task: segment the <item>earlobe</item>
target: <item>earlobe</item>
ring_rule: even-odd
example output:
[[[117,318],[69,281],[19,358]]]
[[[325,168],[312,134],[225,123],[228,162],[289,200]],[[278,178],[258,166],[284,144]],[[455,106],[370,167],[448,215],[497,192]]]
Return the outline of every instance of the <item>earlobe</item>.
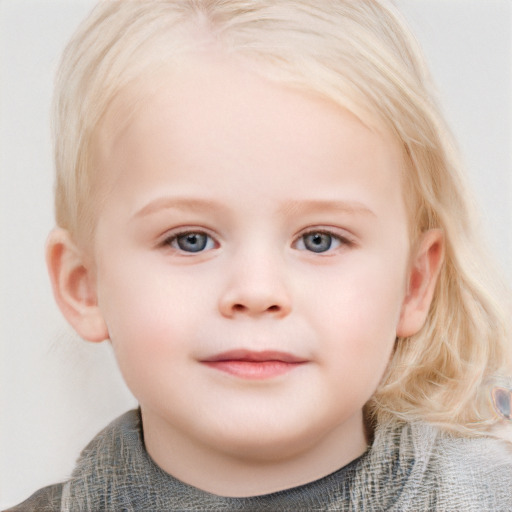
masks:
[[[424,233],[417,248],[412,256],[410,268],[408,275],[408,287],[402,307],[397,329],[397,337],[408,337],[417,333],[423,326],[427,317],[433,297],[437,281],[444,259],[444,238],[441,229],[433,229]]]
[[[84,256],[80,250],[73,241],[67,231],[57,228],[51,232],[48,238],[46,248],[46,261],[55,299],[61,311],[67,320],[79,335],[87,341],[99,342],[109,338],[108,330],[98,305],[95,286],[91,267],[84,260]]]

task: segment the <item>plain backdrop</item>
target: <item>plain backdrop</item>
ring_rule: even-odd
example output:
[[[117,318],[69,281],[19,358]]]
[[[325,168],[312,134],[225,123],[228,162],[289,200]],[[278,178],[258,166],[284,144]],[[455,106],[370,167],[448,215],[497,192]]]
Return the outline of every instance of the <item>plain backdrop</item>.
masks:
[[[77,339],[61,317],[53,301],[44,263],[44,246],[46,235],[53,225],[51,144],[49,130],[49,109],[54,71],[65,42],[93,4],[93,0],[0,0],[0,359],[0,509],[21,501],[38,488],[62,480],[68,476],[79,452],[97,431],[118,415],[137,404],[120,379],[108,345],[89,344]],[[512,246],[512,155],[512,46],[511,42],[512,4],[510,0],[398,0],[399,5],[408,18],[428,57],[445,112],[458,139],[482,210],[487,243],[493,248],[503,269],[504,279],[511,280]]]

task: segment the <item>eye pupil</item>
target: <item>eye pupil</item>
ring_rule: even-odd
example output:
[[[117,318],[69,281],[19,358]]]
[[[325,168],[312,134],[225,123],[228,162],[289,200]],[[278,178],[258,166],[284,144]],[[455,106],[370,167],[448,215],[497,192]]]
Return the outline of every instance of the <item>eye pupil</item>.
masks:
[[[332,236],[326,233],[312,233],[304,236],[304,246],[310,251],[319,253],[324,252],[330,249],[332,244]]]
[[[176,242],[179,248],[180,249],[187,252],[198,252],[204,250],[207,244],[208,238],[207,234],[199,233],[187,233],[177,237]]]

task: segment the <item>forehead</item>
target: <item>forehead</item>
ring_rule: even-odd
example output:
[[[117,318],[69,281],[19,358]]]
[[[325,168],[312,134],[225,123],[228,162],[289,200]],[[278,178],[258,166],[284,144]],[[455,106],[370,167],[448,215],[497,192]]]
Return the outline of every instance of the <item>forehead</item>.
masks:
[[[176,188],[194,177],[204,183],[211,179],[212,191],[219,175],[231,183],[232,193],[238,187],[249,186],[253,197],[270,197],[272,190],[287,191],[290,199],[300,199],[301,194],[312,200],[317,190],[323,197],[339,187],[340,175],[345,177],[344,186],[347,192],[366,189],[379,197],[380,202],[394,198],[400,203],[400,179],[403,163],[400,147],[390,135],[368,127],[347,111],[324,99],[268,80],[247,69],[222,59],[191,59],[176,72],[162,72],[152,78],[125,90],[112,105],[96,137],[96,155],[101,174],[101,188],[111,190],[119,186],[132,175],[138,175],[140,194],[172,176]]]

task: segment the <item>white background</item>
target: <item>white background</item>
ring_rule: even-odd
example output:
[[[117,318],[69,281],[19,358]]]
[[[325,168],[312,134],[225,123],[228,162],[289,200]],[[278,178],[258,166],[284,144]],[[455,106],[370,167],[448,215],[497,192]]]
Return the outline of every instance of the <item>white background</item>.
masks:
[[[46,235],[53,225],[51,144],[48,125],[52,80],[59,54],[77,24],[93,4],[93,0],[0,0],[0,352],[0,510],[20,501],[41,486],[60,481],[68,475],[80,450],[95,433],[114,417],[136,404],[119,377],[107,344],[93,345],[78,340],[62,319],[53,302],[44,264],[44,246]],[[398,0],[428,56],[446,114],[458,139],[482,208],[488,243],[493,247],[507,279],[512,278],[512,236],[510,228],[512,217],[512,99],[512,45],[511,41],[512,5],[511,0]]]

